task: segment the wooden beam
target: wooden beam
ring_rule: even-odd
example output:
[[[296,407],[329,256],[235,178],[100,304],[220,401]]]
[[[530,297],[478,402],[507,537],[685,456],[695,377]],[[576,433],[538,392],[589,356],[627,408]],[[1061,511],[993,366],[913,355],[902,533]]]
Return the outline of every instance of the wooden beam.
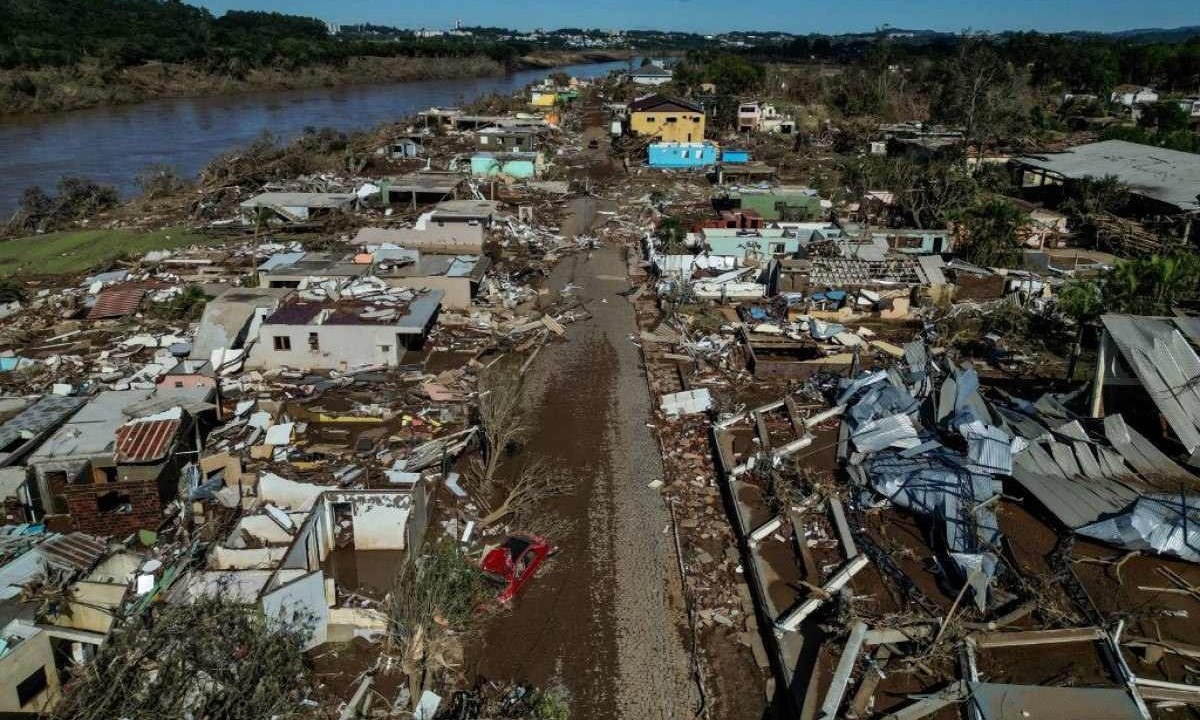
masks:
[[[789,517],[793,530],[793,538],[802,560],[805,580],[810,583],[818,583],[820,579],[820,572],[804,535],[803,514],[789,510]]]
[[[1089,628],[1027,631],[1018,632],[978,633],[972,636],[978,648],[995,648],[1069,643],[1076,642],[1090,642],[1104,639],[1104,633],[1099,628]]]
[[[852,699],[847,713],[847,717],[859,717],[867,714],[876,689],[883,676],[882,670],[887,664],[891,656],[891,650],[886,647],[879,647],[875,654],[874,662],[867,670]]]
[[[1120,643],[1126,646],[1142,648],[1157,647],[1169,652],[1194,659],[1200,659],[1200,646],[1181,642],[1160,640],[1147,637],[1131,637]]]
[[[785,396],[784,401],[788,415],[793,427],[794,432],[798,436],[803,436],[806,430],[803,422],[799,415],[796,403],[790,396]]]
[[[967,682],[959,680],[939,692],[927,696],[910,705],[883,717],[882,720],[918,720],[929,716],[948,706],[965,700],[969,694]]]

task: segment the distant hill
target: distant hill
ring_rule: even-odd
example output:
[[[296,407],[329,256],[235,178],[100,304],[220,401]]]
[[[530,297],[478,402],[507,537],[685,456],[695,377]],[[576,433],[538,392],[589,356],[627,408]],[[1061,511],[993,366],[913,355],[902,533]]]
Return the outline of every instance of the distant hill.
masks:
[[[1147,43],[1171,43],[1184,42],[1200,34],[1200,25],[1174,28],[1152,28],[1136,29],[1107,33],[1109,37]]]

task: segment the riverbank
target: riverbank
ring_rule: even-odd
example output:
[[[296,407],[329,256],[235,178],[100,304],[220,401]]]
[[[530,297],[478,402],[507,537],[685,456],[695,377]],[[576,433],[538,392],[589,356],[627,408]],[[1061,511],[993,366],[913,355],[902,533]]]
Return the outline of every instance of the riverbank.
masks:
[[[571,65],[609,62],[626,59],[630,55],[622,51],[590,51],[578,53],[556,52],[537,53],[518,59],[513,69],[484,56],[456,58],[358,57],[338,65],[323,64],[291,69],[273,67],[250,70],[240,78],[208,72],[198,66],[182,64],[150,63],[120,70],[112,70],[94,62],[60,68],[0,70],[0,116],[48,113],[99,107],[134,104],[156,99],[211,97],[267,91],[293,90],[350,85],[497,77],[515,69],[549,69]]]

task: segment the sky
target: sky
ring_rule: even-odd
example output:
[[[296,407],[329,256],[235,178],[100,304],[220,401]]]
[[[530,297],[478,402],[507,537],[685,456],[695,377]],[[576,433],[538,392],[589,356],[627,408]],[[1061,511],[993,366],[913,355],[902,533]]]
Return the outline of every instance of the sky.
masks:
[[[708,32],[735,30],[774,30],[798,33],[837,33],[870,31],[884,24],[899,28],[956,31],[1040,30],[1046,32],[1077,30],[1110,31],[1143,28],[1200,25],[1200,0],[453,0],[449,2],[425,2],[409,0],[189,0],[219,14],[229,9],[259,9],[313,16],[338,24],[371,23],[411,28],[447,28],[460,19],[463,24],[519,28],[596,27],[606,29],[657,29]]]

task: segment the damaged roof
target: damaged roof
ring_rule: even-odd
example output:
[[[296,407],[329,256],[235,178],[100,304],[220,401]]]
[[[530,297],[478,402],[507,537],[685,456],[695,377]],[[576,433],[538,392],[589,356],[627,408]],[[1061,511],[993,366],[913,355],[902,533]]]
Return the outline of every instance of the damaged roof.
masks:
[[[107,548],[107,543],[94,536],[80,532],[72,532],[68,534],[54,536],[36,546],[37,550],[49,563],[82,571],[90,569],[102,558]]]
[[[163,420],[150,420],[128,423],[117,429],[114,456],[115,461],[119,463],[144,463],[158,461],[165,457],[171,449],[181,426],[181,419],[165,419]]]
[[[145,287],[111,287],[103,290],[96,296],[95,301],[86,316],[88,320],[94,320],[114,318],[129,316],[136,312],[146,293]]]
[[[1016,159],[1020,164],[1054,173],[1073,180],[1114,176],[1134,192],[1173,206],[1184,212],[1200,212],[1200,155],[1120,140],[1109,140],[1077,146],[1061,153],[1027,156]]]
[[[51,430],[64,421],[85,403],[85,399],[77,397],[65,397],[53,395],[46,395],[0,426],[0,448],[6,448],[21,439],[31,440]],[[12,454],[7,452],[0,452],[0,466],[8,464]]]
[[[1130,369],[1134,373],[1189,454],[1196,453],[1200,448],[1200,357],[1171,318],[1108,314],[1101,317],[1104,328]]]

